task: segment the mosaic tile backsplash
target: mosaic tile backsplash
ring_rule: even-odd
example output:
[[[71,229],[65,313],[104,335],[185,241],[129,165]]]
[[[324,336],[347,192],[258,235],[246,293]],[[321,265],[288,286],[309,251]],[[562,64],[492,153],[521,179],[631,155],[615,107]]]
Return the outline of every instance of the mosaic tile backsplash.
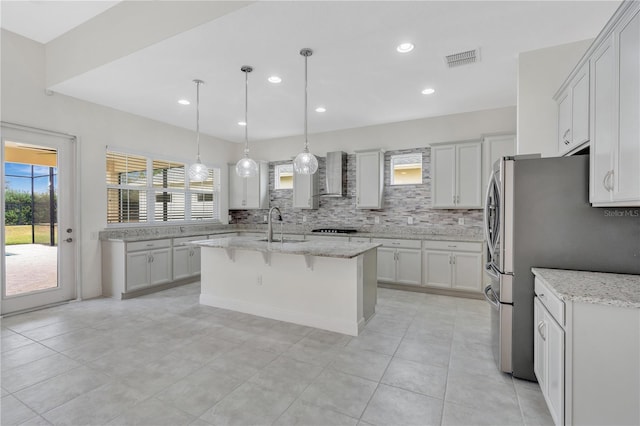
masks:
[[[309,228],[326,227],[352,227],[363,231],[399,227],[414,227],[417,233],[427,228],[431,231],[441,231],[467,233],[479,233],[482,229],[483,210],[466,210],[462,209],[448,210],[430,208],[431,202],[431,148],[419,148],[413,149],[389,151],[385,153],[384,172],[384,189],[383,208],[378,210],[362,210],[355,207],[356,188],[355,175],[355,154],[347,155],[346,198],[320,198],[318,210],[292,209],[292,190],[274,190],[274,165],[289,163],[290,161],[271,162],[269,168],[270,207],[277,206],[281,209],[285,224],[304,225]],[[415,153],[422,152],[423,166],[423,184],[390,186],[390,159],[392,155]],[[232,224],[262,224],[269,210],[230,210]],[[325,193],[325,158],[319,158],[319,193]],[[464,218],[464,225],[458,225],[458,218]],[[413,225],[407,225],[409,216],[413,218]],[[379,224],[375,224],[375,217],[379,217]]]

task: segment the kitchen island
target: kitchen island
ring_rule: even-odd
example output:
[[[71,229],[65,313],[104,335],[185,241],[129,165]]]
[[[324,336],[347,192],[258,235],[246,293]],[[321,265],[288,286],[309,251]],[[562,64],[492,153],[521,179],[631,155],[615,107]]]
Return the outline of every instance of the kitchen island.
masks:
[[[188,243],[201,247],[201,288],[200,303],[206,305],[356,336],[370,318],[374,315],[377,296],[377,248],[380,244],[325,241],[275,241],[270,243],[255,237],[228,237]]]

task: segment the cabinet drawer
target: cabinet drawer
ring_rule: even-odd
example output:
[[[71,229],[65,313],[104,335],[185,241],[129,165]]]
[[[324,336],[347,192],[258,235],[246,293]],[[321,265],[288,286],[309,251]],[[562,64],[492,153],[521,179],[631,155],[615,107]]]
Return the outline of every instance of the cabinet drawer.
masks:
[[[360,237],[350,237],[350,242],[361,243],[368,243],[372,240],[370,238]]]
[[[173,245],[175,246],[179,246],[183,244],[184,243],[194,241],[204,240],[208,239],[208,235],[201,235],[199,236],[181,237],[173,239]]]
[[[127,249],[126,247],[127,252],[137,251],[142,250],[147,250],[161,248],[167,248],[171,246],[171,239],[162,239],[160,240],[151,240],[145,241],[131,242],[127,243]]]
[[[481,252],[482,248],[482,242],[470,242],[448,241],[444,241],[424,240],[423,245],[424,249],[438,250],[455,251],[462,251]]]
[[[564,327],[565,325],[564,302],[554,295],[546,284],[542,282],[539,278],[535,278],[535,293],[540,301],[546,308],[548,311],[559,324]]]
[[[422,240],[411,240],[399,239],[377,238],[373,238],[371,242],[378,244],[382,244],[383,247],[404,248],[411,248],[420,249],[422,244]]]

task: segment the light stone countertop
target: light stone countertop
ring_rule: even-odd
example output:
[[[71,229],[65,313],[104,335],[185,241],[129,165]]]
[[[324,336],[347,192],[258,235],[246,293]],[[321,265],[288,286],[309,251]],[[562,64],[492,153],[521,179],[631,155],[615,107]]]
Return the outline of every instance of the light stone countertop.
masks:
[[[640,275],[606,273],[583,271],[538,268],[531,268],[534,275],[546,283],[552,292],[563,301],[568,301],[606,305],[630,308],[640,308]]]
[[[236,249],[297,255],[316,256],[338,258],[352,258],[376,248],[381,244],[367,243],[360,243],[341,241],[312,240],[287,242],[286,237],[284,242],[275,241],[271,243],[264,241],[260,241],[261,238],[255,237],[226,237],[222,238],[205,240],[191,242],[187,244],[196,246],[229,249]]]
[[[266,229],[260,228],[240,228],[228,227],[222,228],[218,226],[216,229],[190,231],[192,230],[181,231],[177,229],[160,229],[140,230],[136,228],[129,229],[107,230],[100,232],[100,241],[117,241],[130,242],[156,240],[160,239],[190,237],[231,233],[266,233]],[[422,232],[408,226],[406,230],[398,228],[391,231],[376,231],[359,232],[348,234],[315,233],[305,230],[285,230],[283,235],[309,235],[375,238],[384,238],[441,241],[483,242],[483,235],[475,233],[460,233],[459,231],[448,233],[441,231],[437,233]],[[274,226],[274,235],[279,234],[279,228]]]

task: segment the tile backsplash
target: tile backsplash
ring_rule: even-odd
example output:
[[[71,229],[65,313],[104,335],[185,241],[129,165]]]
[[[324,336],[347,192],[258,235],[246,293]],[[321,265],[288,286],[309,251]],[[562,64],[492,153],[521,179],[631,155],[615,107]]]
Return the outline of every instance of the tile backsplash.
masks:
[[[285,223],[300,225],[304,224],[312,228],[327,227],[381,228],[403,226],[422,228],[458,228],[457,230],[477,232],[481,230],[483,213],[481,209],[467,210],[463,209],[447,210],[431,208],[431,148],[421,148],[385,152],[383,209],[374,210],[355,209],[356,188],[355,177],[355,154],[347,155],[346,198],[319,198],[319,209],[313,210],[292,209],[292,189],[274,190],[274,166],[291,162],[285,161],[270,162],[269,169],[270,207],[277,206],[281,209]],[[423,170],[423,184],[390,186],[390,159],[392,155],[415,153],[422,152]],[[234,224],[258,224],[263,223],[268,210],[231,210],[230,215]],[[325,193],[325,158],[319,158],[319,193]],[[458,225],[458,218],[464,218],[464,225]],[[413,218],[413,225],[408,225],[408,217]],[[379,225],[374,222],[379,217]],[[303,216],[307,218],[303,224]]]

